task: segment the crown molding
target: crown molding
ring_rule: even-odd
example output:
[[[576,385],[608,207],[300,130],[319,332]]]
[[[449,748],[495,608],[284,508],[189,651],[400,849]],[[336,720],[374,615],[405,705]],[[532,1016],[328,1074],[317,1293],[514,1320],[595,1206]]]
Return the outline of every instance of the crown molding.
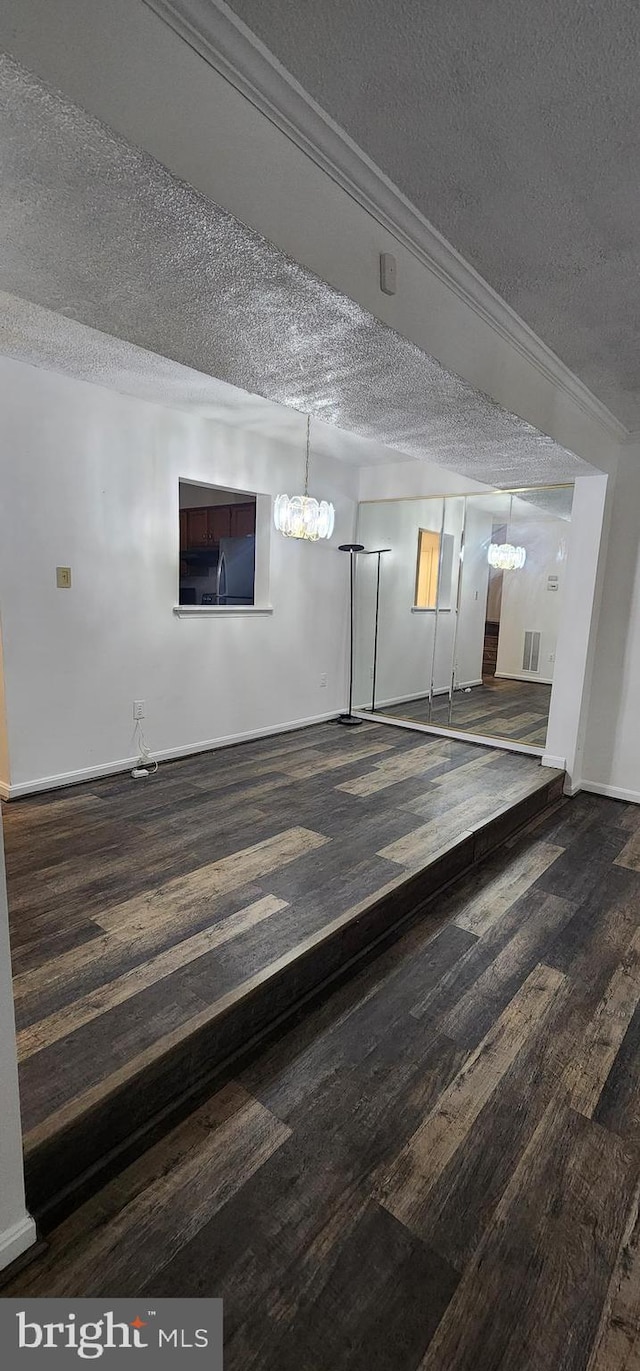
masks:
[[[554,353],[482,277],[429,222],[344,131],[322,109],[243,22],[220,0],[143,0],[165,22],[355,200],[402,245],[487,324],[617,443],[627,442],[627,428]]]

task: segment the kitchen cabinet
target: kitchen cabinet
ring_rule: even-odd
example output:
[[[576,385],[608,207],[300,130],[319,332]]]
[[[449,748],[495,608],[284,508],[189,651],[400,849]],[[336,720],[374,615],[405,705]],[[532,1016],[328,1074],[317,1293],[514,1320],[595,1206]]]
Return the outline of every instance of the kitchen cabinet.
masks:
[[[229,505],[217,505],[180,509],[180,547],[182,551],[192,551],[201,550],[219,543],[221,539],[232,537],[244,537],[255,533],[255,502],[241,502]]]
[[[213,506],[208,509],[209,523],[209,531],[210,541],[218,542],[222,539],[230,536],[231,523],[230,506]]]
[[[230,536],[235,537],[239,537],[251,535],[255,533],[255,504],[253,503],[239,504],[230,506]]]
[[[200,507],[187,510],[187,539],[186,548],[193,549],[206,547],[210,543],[208,511],[208,507]]]

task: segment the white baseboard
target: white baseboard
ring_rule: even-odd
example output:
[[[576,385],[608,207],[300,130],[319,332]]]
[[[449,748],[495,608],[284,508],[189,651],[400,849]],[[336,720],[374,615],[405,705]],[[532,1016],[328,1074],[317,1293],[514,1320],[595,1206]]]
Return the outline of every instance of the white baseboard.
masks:
[[[581,780],[576,788],[582,790],[609,798],[626,801],[632,803],[640,804],[640,791],[616,786]]]
[[[544,752],[541,761],[541,765],[547,767],[565,771],[566,769],[566,758]]]
[[[27,1214],[23,1218],[0,1234],[0,1270],[7,1267],[37,1241],[36,1227],[33,1219]]]
[[[31,781],[12,784],[0,783],[0,797],[9,801],[30,795],[129,771],[138,764],[139,758],[136,756],[73,771],[37,778]],[[212,751],[234,744],[293,731],[337,718],[339,711],[335,709],[318,715],[260,729],[230,735],[177,747],[153,751],[150,756],[159,763],[205,752]]]
[[[496,671],[494,674],[496,678],[520,681],[524,683],[543,684],[553,686],[553,678],[544,678],[536,674],[529,675],[522,673],[500,672]]]
[[[376,712],[401,704],[428,699],[428,690],[423,693],[413,692],[409,694],[389,698],[376,702]],[[482,677],[456,686],[456,691],[471,689],[483,684]],[[440,697],[448,694],[449,687],[445,686],[434,690],[434,697]],[[353,708],[363,712],[370,709],[370,701],[357,705]]]

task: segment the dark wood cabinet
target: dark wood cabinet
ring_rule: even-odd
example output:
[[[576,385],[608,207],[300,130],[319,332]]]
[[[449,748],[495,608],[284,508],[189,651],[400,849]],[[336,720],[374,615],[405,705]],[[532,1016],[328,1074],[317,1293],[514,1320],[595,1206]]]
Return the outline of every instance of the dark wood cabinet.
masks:
[[[180,509],[180,551],[192,551],[201,550],[218,543],[222,538],[248,536],[255,533],[255,502],[245,502],[229,505],[214,505]]]
[[[209,530],[208,511],[207,507],[187,509],[187,549],[194,549],[206,547],[210,543]]]
[[[249,536],[255,533],[255,504],[253,503],[238,504],[230,506],[230,536],[235,537]]]
[[[210,540],[219,543],[220,539],[229,537],[231,528],[230,506],[211,506],[208,511]]]

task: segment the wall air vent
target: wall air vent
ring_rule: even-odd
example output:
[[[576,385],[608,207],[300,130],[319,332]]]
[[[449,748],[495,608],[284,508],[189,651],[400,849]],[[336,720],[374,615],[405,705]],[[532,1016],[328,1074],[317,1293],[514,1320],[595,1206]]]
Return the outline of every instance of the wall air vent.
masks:
[[[540,647],[540,641],[541,635],[539,631],[526,631],[524,637],[524,647],[522,669],[529,672],[537,672],[539,669]]]

